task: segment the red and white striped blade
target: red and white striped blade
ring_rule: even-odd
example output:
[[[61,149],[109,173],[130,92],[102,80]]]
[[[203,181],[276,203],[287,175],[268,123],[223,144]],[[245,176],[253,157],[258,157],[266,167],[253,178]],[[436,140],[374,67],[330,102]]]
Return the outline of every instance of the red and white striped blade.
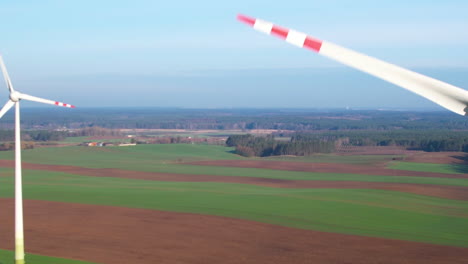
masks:
[[[238,14],[237,19],[251,26],[255,29],[261,32],[279,37],[296,46],[314,51],[322,55],[369,74],[406,89],[426,98],[452,111],[461,115],[468,115],[468,91],[463,89],[432,78],[374,58],[337,45],[330,42],[320,40],[309,36],[304,33],[278,26],[270,22]]]
[[[7,112],[8,112],[8,110],[12,108],[15,103],[13,101],[9,100],[7,102],[0,111],[0,118],[4,116],[3,115]]]
[[[270,22],[245,16],[239,14],[237,18],[241,21],[251,26],[255,29],[261,32],[274,35],[283,39],[287,42],[296,46],[306,48],[318,52],[320,51],[322,45],[322,41],[306,35],[307,34],[303,33],[278,26]]]
[[[45,99],[20,93],[22,94],[19,95],[19,99],[22,99],[36,102],[48,104],[60,106],[71,108],[75,108],[75,106],[73,105],[68,104],[56,101],[50,100]]]
[[[0,56],[0,65],[5,81],[8,88],[10,92],[14,91],[11,81],[9,76],[5,65],[3,59],[1,55]]]

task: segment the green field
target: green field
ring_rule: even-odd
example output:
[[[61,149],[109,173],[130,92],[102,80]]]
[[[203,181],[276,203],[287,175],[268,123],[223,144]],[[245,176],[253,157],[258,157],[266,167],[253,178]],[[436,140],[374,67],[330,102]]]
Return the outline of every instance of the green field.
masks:
[[[188,165],[180,163],[193,161],[212,160],[247,159],[231,153],[232,149],[227,147],[208,145],[174,144],[167,144],[163,145],[140,145],[129,147],[108,147],[104,148],[92,147],[79,147],[43,148],[23,151],[23,160],[27,162],[45,164],[69,165],[93,168],[113,168],[138,171],[203,175],[214,175],[269,178],[274,179],[301,180],[355,181],[427,184],[462,186],[468,186],[468,179],[456,179],[397,176],[366,175],[337,173],[319,173],[292,171],[285,171],[265,169]],[[326,161],[327,157],[335,163],[355,163],[359,160],[361,162],[380,162],[389,157],[375,156],[346,156],[318,155],[320,162]],[[13,152],[1,152],[0,159],[13,159]],[[298,158],[303,161],[306,158]]]
[[[28,199],[126,207],[177,212],[185,212],[237,218],[303,229],[413,241],[453,246],[468,247],[468,201],[451,200],[394,191],[366,189],[294,189],[263,187],[254,185],[206,182],[168,182],[115,178],[102,178],[48,171],[24,170],[24,197]],[[177,173],[195,175],[201,174],[227,176],[257,177],[275,179],[411,183],[437,185],[468,186],[468,179],[369,175],[338,173],[318,173],[262,169],[187,165],[181,163],[193,161],[246,159],[232,153],[232,148],[210,145],[169,144],[165,145],[139,145],[131,147],[81,147],[41,148],[23,151],[24,162],[47,164],[70,165],[91,168],[113,168],[137,171]],[[358,164],[364,165],[389,161],[393,155],[365,156],[336,156],[327,154],[301,158],[289,157],[269,158],[264,160]],[[395,169],[453,173],[459,173],[461,168],[447,165],[400,162],[391,162],[390,167]],[[13,197],[13,168],[0,168],[0,197]],[[66,260],[51,260],[47,257],[28,255],[28,260],[35,263],[85,263]],[[0,251],[0,260],[12,259],[10,251]],[[0,152],[0,159],[13,159],[13,152]]]
[[[425,163],[403,162],[392,162],[389,164],[389,168],[394,169],[401,170],[416,171],[429,172],[442,173],[455,174],[468,173],[468,165],[460,164],[439,164]]]
[[[26,199],[57,201],[79,203],[107,205],[218,215],[270,223],[299,228],[351,234],[355,234],[461,246],[468,246],[468,202],[443,199],[391,191],[356,189],[282,189],[239,184],[217,183],[164,182],[110,178],[87,177],[56,172],[31,171],[25,170],[24,193]],[[13,170],[0,172],[0,197],[13,197],[13,177],[7,177]]]
[[[224,160],[247,159],[238,155],[232,154],[233,148],[212,145],[182,144],[161,144],[159,145],[140,145],[128,147],[80,147],[76,146],[57,148],[41,148],[23,151],[23,160],[26,162],[46,164],[72,165],[93,168],[120,168],[130,170],[187,173],[178,165],[170,166],[174,163],[209,160]],[[340,156],[329,154],[319,154],[308,157],[280,157],[254,158],[261,160],[307,162],[357,164],[364,165],[390,161],[398,155],[372,155]],[[468,170],[468,165],[452,164],[437,164],[393,161],[388,164],[391,169],[428,172],[449,173],[457,174]],[[13,159],[13,152],[1,152],[0,159]],[[193,166],[186,170],[194,170]]]
[[[107,147],[103,148],[95,147],[80,147],[76,146],[59,148],[44,148],[28,150],[23,151],[23,159],[28,162],[49,164],[48,163],[94,167],[98,168],[108,165],[118,165],[113,161],[117,160],[120,162],[128,161],[129,166],[136,167],[135,163],[143,163],[162,164],[170,162],[179,161],[184,162],[206,160],[221,160],[244,159],[247,158],[232,154],[233,148],[213,145],[169,144],[162,144],[158,145],[140,145],[129,147]],[[358,164],[366,164],[378,162],[389,161],[395,155],[359,156],[339,156],[328,154],[319,154],[309,157],[280,157],[256,158],[262,160],[276,160],[302,162],[320,162],[335,163]],[[0,159],[13,159],[13,152],[1,152]]]
[[[139,168],[142,165],[148,168],[156,164],[163,165],[171,162],[184,162],[206,160],[235,159],[240,159],[241,157],[230,153],[233,149],[220,146],[181,144],[163,144],[159,145],[141,145],[125,147],[81,147],[77,146],[57,148],[41,148],[23,151],[23,161],[27,162],[47,164],[56,164],[81,166],[93,168],[98,168],[120,166],[129,169]],[[13,159],[13,152],[1,152],[0,159]]]
[[[25,258],[27,263],[40,264],[96,264],[98,263],[94,263],[74,260],[44,256],[32,254],[26,254]],[[14,252],[12,251],[4,250],[0,249],[0,264],[14,264]]]

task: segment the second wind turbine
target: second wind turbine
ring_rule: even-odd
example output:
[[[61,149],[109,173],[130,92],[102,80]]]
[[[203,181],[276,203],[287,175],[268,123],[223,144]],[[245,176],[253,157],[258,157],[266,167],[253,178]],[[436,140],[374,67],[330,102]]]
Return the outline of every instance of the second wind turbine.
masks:
[[[5,65],[1,56],[0,57],[0,66],[10,93],[9,95],[9,99],[0,111],[0,118],[10,109],[15,105],[15,264],[25,264],[24,251],[23,205],[22,190],[22,182],[21,159],[20,118],[20,100],[27,100],[42,103],[74,108],[76,106],[55,101],[40,98],[21,93],[15,90],[14,89],[9,76]]]

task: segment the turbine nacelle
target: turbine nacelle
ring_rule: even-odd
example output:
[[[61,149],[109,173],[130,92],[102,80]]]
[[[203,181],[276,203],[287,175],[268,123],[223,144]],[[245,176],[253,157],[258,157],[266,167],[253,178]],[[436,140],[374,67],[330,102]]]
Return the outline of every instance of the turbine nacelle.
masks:
[[[56,101],[50,100],[24,94],[19,92],[14,89],[5,65],[1,56],[0,57],[0,67],[3,73],[5,81],[10,93],[9,96],[9,101],[5,105],[0,111],[0,118],[16,103],[17,103],[21,100],[27,100],[42,103],[49,104],[66,107],[70,108],[74,108],[76,106]]]
[[[17,102],[20,100],[21,100],[21,93],[20,93],[16,91],[12,91],[9,96],[9,97],[11,101],[16,103]]]

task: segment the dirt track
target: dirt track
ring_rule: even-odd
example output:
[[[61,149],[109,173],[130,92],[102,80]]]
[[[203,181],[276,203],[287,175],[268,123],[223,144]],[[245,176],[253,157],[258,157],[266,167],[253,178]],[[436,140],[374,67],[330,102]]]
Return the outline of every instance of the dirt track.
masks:
[[[112,169],[93,169],[73,166],[51,165],[23,163],[23,169],[58,171],[74,174],[99,177],[108,177],[138,179],[164,181],[187,182],[219,182],[249,184],[263,186],[279,188],[335,188],[358,189],[379,189],[405,192],[436,197],[460,200],[468,200],[468,187],[433,185],[394,183],[368,182],[344,181],[311,181],[289,180],[248,177],[223,176],[209,175],[197,175],[162,173],[143,172]],[[14,161],[0,160],[0,167],[14,167]]]
[[[451,164],[467,164],[468,158],[468,154],[461,152],[431,152],[415,151],[413,152],[408,150],[408,154],[404,161],[427,163]]]
[[[250,221],[211,216],[183,213],[174,213],[138,209],[26,200],[25,205],[25,232],[27,253],[32,253],[92,261],[105,264],[154,263],[269,263],[315,263],[319,264],[348,263],[427,263],[465,263],[468,258],[468,249],[395,240],[337,234],[295,229]],[[0,199],[0,206],[4,213],[0,214],[0,248],[13,249],[13,199]]]

